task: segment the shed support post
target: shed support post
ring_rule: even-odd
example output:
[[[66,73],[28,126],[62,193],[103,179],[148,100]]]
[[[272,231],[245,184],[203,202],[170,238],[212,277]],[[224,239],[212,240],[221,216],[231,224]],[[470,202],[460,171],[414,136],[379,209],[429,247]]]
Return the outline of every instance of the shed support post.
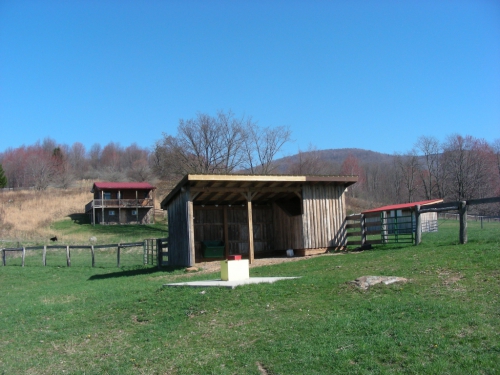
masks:
[[[230,252],[229,245],[228,225],[228,207],[224,205],[223,216],[224,235],[225,255],[226,260],[227,258],[230,254],[228,253]]]
[[[193,267],[195,264],[195,251],[194,228],[194,223],[193,202],[192,198],[191,196],[187,202],[187,210],[188,240],[189,262],[188,266]]]
[[[460,226],[460,243],[462,244],[466,244],[467,242],[467,208],[466,201],[461,201],[459,205]]]
[[[254,260],[254,248],[253,229],[253,225],[252,208],[252,204],[251,200],[247,200],[248,217],[248,221],[249,241],[249,263],[252,264]]]
[[[415,236],[415,245],[419,245],[421,243],[422,229],[422,223],[420,209],[420,205],[416,205],[415,208],[416,225]]]

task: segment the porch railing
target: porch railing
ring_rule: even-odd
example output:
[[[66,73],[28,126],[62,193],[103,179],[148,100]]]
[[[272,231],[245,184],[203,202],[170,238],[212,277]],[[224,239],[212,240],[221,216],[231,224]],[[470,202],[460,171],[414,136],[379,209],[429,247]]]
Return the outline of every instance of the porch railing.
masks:
[[[154,207],[154,201],[150,197],[145,199],[95,199],[87,204],[85,209],[87,213],[94,208],[127,208]]]

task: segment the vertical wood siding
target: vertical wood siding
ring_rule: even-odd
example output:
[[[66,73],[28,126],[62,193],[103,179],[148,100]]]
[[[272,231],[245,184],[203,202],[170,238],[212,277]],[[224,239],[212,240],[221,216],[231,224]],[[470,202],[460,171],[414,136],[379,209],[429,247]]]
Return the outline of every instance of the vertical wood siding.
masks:
[[[190,265],[192,260],[191,259],[189,244],[188,221],[188,212],[187,205],[189,196],[189,192],[187,190],[186,192],[182,192],[174,199],[170,203],[167,208],[168,215],[169,235],[169,265],[178,266],[186,266]]]
[[[345,225],[344,220],[346,212],[345,207],[344,186],[339,185],[329,186],[320,184],[316,185],[305,185],[302,192],[303,196],[303,213],[302,217],[303,235],[303,248],[309,249],[345,246]]]

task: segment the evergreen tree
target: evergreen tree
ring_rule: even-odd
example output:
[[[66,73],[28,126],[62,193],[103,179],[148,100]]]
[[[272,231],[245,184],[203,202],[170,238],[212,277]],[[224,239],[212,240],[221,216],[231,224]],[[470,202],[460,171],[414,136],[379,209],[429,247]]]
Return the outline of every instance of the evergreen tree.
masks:
[[[4,173],[4,171],[1,164],[0,165],[0,188],[3,188],[7,186],[7,179]]]

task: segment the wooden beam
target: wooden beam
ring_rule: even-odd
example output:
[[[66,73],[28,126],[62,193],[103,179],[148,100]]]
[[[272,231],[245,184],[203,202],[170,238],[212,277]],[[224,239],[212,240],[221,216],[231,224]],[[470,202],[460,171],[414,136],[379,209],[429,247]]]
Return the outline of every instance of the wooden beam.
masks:
[[[211,193],[242,193],[244,194],[248,192],[273,193],[280,193],[282,192],[299,194],[299,198],[300,196],[300,188],[294,187],[240,187],[193,187],[189,190],[192,192]]]

